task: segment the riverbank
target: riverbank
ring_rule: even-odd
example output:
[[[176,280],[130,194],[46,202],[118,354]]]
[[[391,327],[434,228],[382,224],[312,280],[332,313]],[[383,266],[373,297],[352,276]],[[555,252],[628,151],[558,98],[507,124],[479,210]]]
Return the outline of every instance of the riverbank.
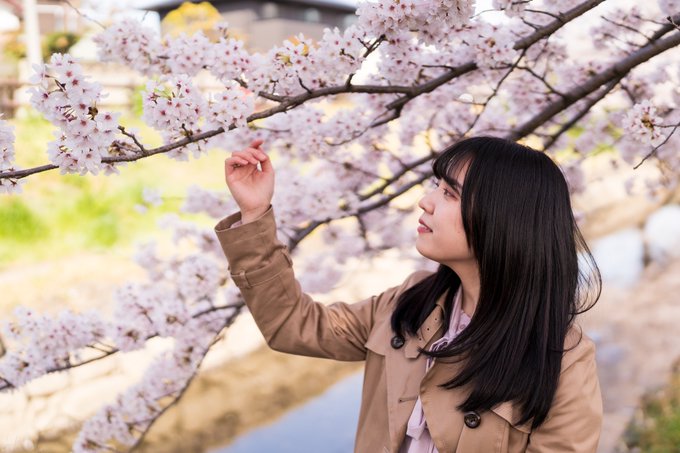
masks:
[[[341,379],[361,369],[362,363],[347,363],[282,354],[263,346],[246,356],[235,359],[223,366],[199,373],[179,403],[164,414],[148,434],[143,444],[137,451],[144,453],[198,453],[229,444],[238,436],[256,427],[271,423],[286,412],[316,396]],[[70,450],[76,431],[50,439],[42,437],[31,451],[46,453],[63,453]]]

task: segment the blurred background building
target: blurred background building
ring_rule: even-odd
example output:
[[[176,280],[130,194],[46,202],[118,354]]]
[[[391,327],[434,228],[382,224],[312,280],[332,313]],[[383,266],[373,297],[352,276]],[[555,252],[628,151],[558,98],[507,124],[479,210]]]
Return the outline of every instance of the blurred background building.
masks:
[[[83,35],[88,25],[86,20],[77,10],[81,5],[81,0],[0,0],[0,46],[2,53],[0,60],[0,113],[7,117],[12,117],[19,104],[15,96],[15,92],[22,84],[22,72],[26,73],[28,68],[57,52],[67,52]]]
[[[223,18],[252,51],[264,51],[299,33],[314,39],[321,39],[324,28],[333,27],[345,28],[356,21],[355,13],[357,4],[357,0],[299,0],[295,1],[281,0],[266,0],[235,1],[223,0],[210,2]],[[157,0],[142,2],[136,8],[157,12],[163,20],[162,25],[165,32],[166,16],[184,2],[175,0]]]
[[[70,0],[69,2],[61,0],[35,0],[35,7],[38,17],[39,28],[41,33],[48,34],[54,32],[66,31],[77,32],[82,31],[84,24],[84,18],[78,14],[75,8],[80,8],[81,0]],[[23,0],[0,0],[0,7],[1,19],[0,31],[10,29],[18,30],[24,17],[25,7]]]

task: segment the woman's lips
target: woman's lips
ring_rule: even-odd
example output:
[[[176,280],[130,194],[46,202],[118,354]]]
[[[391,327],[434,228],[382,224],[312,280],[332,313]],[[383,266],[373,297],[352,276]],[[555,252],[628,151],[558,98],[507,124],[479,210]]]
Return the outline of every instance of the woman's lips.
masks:
[[[418,220],[420,225],[417,229],[418,233],[425,233],[432,232],[432,231],[422,220]]]

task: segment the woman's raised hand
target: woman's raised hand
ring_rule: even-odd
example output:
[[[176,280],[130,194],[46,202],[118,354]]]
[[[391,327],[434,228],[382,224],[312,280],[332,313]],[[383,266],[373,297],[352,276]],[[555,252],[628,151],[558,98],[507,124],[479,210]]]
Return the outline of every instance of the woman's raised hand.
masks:
[[[233,197],[241,210],[243,224],[253,221],[266,212],[270,205],[273,196],[274,186],[274,169],[268,157],[260,147],[264,141],[259,139],[251,142],[250,146],[241,151],[233,152],[231,156],[225,160],[225,177],[227,185]],[[256,166],[259,162],[261,169]]]

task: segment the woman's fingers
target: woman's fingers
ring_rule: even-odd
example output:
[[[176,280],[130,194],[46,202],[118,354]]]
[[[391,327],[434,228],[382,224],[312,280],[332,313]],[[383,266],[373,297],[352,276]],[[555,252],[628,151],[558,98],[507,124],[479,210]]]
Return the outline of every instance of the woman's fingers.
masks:
[[[263,161],[267,159],[268,158],[266,154],[261,149],[257,148],[250,147],[243,150],[248,153],[249,153],[259,161]]]
[[[225,171],[227,175],[230,175],[239,168],[249,165],[249,162],[239,157],[230,157],[225,160]]]
[[[226,159],[226,163],[229,165],[234,166],[244,166],[249,164],[250,162],[247,160],[241,157],[237,156],[233,156],[231,157]]]
[[[259,163],[259,159],[257,159],[249,149],[245,149],[247,150],[240,151],[236,151],[232,153],[232,156],[241,158],[254,165],[256,165]]]
[[[233,152],[231,156],[236,156],[246,160],[251,164],[256,165],[261,162],[268,160],[268,156],[259,149],[251,148],[244,149],[246,150]]]
[[[229,175],[239,167],[244,166],[261,164],[262,170],[264,172],[268,172],[273,170],[273,168],[266,153],[258,147],[263,143],[263,139],[259,139],[251,141],[251,146],[242,150],[232,152],[231,156],[225,160],[225,169]]]

